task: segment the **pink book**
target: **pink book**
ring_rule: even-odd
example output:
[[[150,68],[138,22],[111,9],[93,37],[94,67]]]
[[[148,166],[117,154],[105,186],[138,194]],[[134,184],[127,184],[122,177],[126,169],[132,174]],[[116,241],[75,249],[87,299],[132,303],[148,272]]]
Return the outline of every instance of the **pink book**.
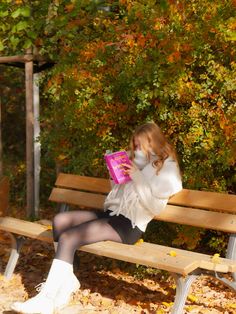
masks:
[[[126,151],[119,151],[114,153],[106,154],[104,157],[111,177],[116,184],[122,184],[127,182],[131,180],[130,176],[126,173],[126,170],[123,164],[131,164],[131,162]]]

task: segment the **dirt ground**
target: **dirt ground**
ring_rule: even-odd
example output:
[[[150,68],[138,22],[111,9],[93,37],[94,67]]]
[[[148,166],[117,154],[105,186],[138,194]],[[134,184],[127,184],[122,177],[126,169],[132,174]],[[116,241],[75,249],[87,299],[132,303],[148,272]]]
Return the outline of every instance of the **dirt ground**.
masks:
[[[89,313],[119,314],[146,313],[155,314],[170,313],[170,309],[174,299],[175,291],[175,285],[173,279],[166,273],[150,269],[145,272],[138,269],[133,265],[122,263],[106,258],[99,257],[85,253],[80,253],[80,267],[76,274],[81,283],[81,289],[72,296],[70,303],[67,307],[61,310],[57,314],[80,314]],[[36,294],[35,286],[41,282],[46,278],[54,253],[52,245],[37,241],[30,240],[26,240],[22,250],[21,255],[12,279],[8,281],[4,279],[3,274],[8,258],[10,250],[10,239],[6,234],[0,233],[0,313],[7,314],[15,314],[10,309],[11,303],[15,301],[22,301]],[[207,276],[202,276],[193,283],[186,304],[184,313],[219,314],[217,313],[231,314],[236,313],[236,294],[215,280]]]

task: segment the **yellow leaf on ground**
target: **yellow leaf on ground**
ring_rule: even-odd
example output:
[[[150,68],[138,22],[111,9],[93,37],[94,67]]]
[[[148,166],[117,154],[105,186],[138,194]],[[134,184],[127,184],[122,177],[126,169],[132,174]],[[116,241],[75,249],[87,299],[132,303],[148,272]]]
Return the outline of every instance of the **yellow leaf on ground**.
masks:
[[[80,299],[83,305],[84,304],[88,304],[89,300],[90,299],[86,296],[84,296]]]
[[[227,307],[231,308],[236,309],[236,303],[232,304],[228,304]]]
[[[197,307],[195,306],[186,306],[186,311],[190,313],[198,313]]]
[[[199,299],[195,296],[190,294],[189,296],[188,294],[188,298],[187,296],[188,300],[190,300],[192,302],[197,302],[198,300]]]
[[[106,307],[108,307],[112,305],[112,300],[105,298],[107,299],[102,299],[101,304]]]
[[[173,304],[173,302],[168,303],[166,302],[162,302],[162,304],[166,306],[168,308],[172,306]]]

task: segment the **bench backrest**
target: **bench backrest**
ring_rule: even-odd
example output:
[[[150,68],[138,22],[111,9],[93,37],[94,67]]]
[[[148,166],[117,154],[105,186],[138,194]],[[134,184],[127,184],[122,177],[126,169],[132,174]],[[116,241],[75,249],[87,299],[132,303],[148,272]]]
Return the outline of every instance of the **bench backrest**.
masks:
[[[0,216],[5,216],[8,208],[9,202],[9,179],[6,177],[4,176],[0,178]]]
[[[236,195],[232,195],[223,193],[210,192],[190,190],[185,189],[170,198],[167,207],[159,216],[154,218],[158,220],[200,227],[233,233],[236,233]],[[56,187],[53,189],[49,199],[52,201],[60,203],[64,203],[81,207],[98,209],[102,209],[105,198],[111,188],[109,179],[89,177],[60,173],[56,181]]]

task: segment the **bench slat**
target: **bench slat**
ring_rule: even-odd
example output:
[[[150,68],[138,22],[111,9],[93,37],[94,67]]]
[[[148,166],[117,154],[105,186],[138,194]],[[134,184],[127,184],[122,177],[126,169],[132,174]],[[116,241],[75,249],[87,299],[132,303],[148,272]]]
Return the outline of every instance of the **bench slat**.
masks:
[[[159,251],[168,254],[169,254],[171,249],[172,250],[176,253],[176,258],[179,258],[179,256],[184,256],[200,261],[199,267],[200,267],[207,270],[212,270],[222,272],[236,272],[236,261],[231,260],[226,258],[219,257],[218,262],[219,263],[215,263],[211,260],[213,256],[196,252],[192,251],[189,251],[176,248],[172,248],[160,245],[150,243],[146,242],[144,242],[140,245],[147,247],[154,251],[152,252]]]
[[[127,245],[109,241],[104,241],[87,245],[80,248],[80,250],[91,253],[116,259],[139,264],[185,275],[200,267],[204,269],[222,272],[236,272],[236,262],[228,259],[222,258],[219,259],[219,264],[215,264],[211,259],[212,257],[208,255],[183,250],[175,248],[167,247],[155,244],[144,242],[138,245]],[[10,217],[0,218],[0,229],[4,231],[13,233],[50,243],[53,241],[52,237],[52,233],[47,226]],[[170,256],[171,249],[175,251],[177,255],[176,257]]]
[[[225,213],[213,212],[209,211],[183,207],[171,205],[167,205],[165,209],[160,215],[155,217],[156,221],[157,220],[182,224],[209,229],[212,229],[232,233],[236,233],[236,215]]]
[[[51,231],[47,230],[49,228],[46,226],[44,226],[40,224],[22,220],[10,217],[0,217],[0,230],[24,236],[31,238],[36,239],[47,242],[52,242],[52,235]]]
[[[236,262],[223,258],[219,258],[219,263],[214,263],[212,260],[212,256],[173,248],[145,242],[139,245],[127,245],[109,241],[100,242],[81,247],[80,250],[95,254],[117,259],[128,262],[135,263],[168,271],[181,274],[186,275],[198,268],[202,268],[208,270],[226,273],[236,271]],[[175,257],[170,255],[170,251],[174,250],[178,255]]]
[[[177,205],[189,207],[194,207],[204,209],[208,209],[218,211],[225,211],[229,212],[236,213],[236,195],[221,193],[203,191],[199,191],[183,189],[183,190],[175,195],[170,199],[168,203],[173,205]]]
[[[198,208],[203,209],[209,209],[217,211],[223,211],[236,213],[236,195],[221,193],[202,191],[184,189],[175,195],[170,199],[168,203],[172,205],[178,205],[182,206]],[[109,179],[80,176],[78,175],[60,173],[56,181],[56,186],[64,188],[94,192],[105,194],[109,193],[111,187]]]
[[[205,210],[196,209],[177,206],[171,205],[167,205],[166,209],[158,216],[155,217],[156,220],[189,225],[209,229],[213,229],[226,232],[235,233],[236,231],[236,215],[226,213],[212,212]],[[105,195],[97,194],[64,189],[54,188],[51,194],[49,199],[52,201],[62,203],[66,203],[70,205],[75,205],[90,208],[98,209],[102,209],[105,198]]]
[[[196,261],[191,258],[184,256],[177,259],[165,253],[156,250],[154,251],[148,247],[136,245],[127,245],[114,242],[110,241],[105,241],[87,245],[80,248],[80,250],[98,255],[104,256],[128,262],[135,263],[164,270],[185,275],[199,267],[201,261]]]
[[[60,203],[65,203],[71,205],[75,205],[90,208],[98,209],[102,209],[103,207],[104,202],[105,198],[105,195],[100,194],[96,194],[90,193],[71,190],[68,190],[60,188],[53,188],[52,192],[49,198],[50,201],[52,201]]]
[[[110,181],[107,179],[91,177],[78,176],[78,175],[60,173],[56,181],[55,185],[58,187],[66,188],[71,189],[95,192],[106,194],[110,191],[111,187]]]
[[[6,212],[8,207],[9,199],[9,179],[7,177],[4,177],[0,178],[0,216],[6,215],[5,214]]]

